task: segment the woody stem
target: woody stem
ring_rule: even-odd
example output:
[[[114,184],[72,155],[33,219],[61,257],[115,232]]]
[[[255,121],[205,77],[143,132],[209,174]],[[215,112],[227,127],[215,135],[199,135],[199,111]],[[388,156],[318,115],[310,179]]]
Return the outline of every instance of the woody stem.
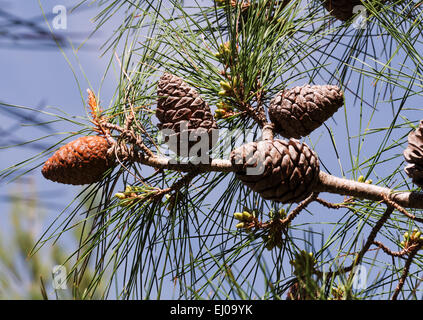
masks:
[[[327,192],[335,194],[352,196],[361,199],[365,199],[375,201],[383,201],[387,198],[393,201],[404,208],[410,208],[423,209],[423,192],[396,192],[389,188],[359,182],[337,177],[320,171],[319,176],[319,182],[316,186],[314,192],[319,193]],[[212,171],[221,172],[237,172],[237,167],[233,165],[230,160],[220,159],[214,159],[209,162],[195,164],[187,162],[179,162],[173,159],[160,156],[149,156],[138,153],[131,156],[131,160],[156,168],[174,170],[184,172],[189,172],[193,171],[204,172]]]

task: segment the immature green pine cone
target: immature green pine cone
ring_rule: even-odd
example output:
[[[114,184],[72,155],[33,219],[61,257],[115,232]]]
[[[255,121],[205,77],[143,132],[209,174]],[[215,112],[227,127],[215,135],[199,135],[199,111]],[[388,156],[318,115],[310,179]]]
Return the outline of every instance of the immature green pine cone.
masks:
[[[344,99],[343,93],[337,86],[329,85],[306,85],[279,92],[271,101],[269,107],[269,119],[274,123],[276,132],[286,138],[293,138],[298,139],[309,134],[314,130],[320,126],[338,110],[343,105]]]
[[[418,186],[423,188],[423,120],[420,120],[419,126],[416,130],[411,132],[408,136],[408,145],[403,153],[405,160],[410,164],[405,167],[405,171],[410,178],[412,178],[412,182]]]
[[[110,146],[108,142],[105,138],[98,136],[85,136],[70,142],[62,147],[53,154],[53,156],[46,161],[42,169],[42,173],[45,178],[60,183],[76,185],[81,185],[94,183],[100,181],[105,172],[114,165],[113,158],[109,157],[107,152]]]
[[[265,199],[286,203],[299,202],[310,196],[319,180],[319,163],[317,155],[304,143],[294,139],[287,140],[267,140],[248,143],[232,151],[230,158],[232,163],[237,170],[236,175],[243,183],[254,191],[258,193]]]
[[[158,100],[157,104],[156,115],[160,122],[158,126],[160,130],[168,129],[173,130],[173,134],[167,136],[166,142],[171,150],[182,156],[191,156],[190,150],[200,139],[201,135],[208,137],[208,149],[211,149],[217,140],[217,125],[208,105],[199,95],[196,90],[192,88],[178,76],[168,73],[164,73],[160,79],[158,85]]]

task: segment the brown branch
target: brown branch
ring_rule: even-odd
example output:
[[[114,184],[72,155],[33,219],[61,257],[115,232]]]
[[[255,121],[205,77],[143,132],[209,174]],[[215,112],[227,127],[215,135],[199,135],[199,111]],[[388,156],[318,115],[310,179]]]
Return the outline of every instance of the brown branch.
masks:
[[[289,214],[285,219],[281,219],[280,222],[285,226],[289,224],[296,216],[312,202],[317,198],[318,194],[316,193],[312,193],[309,197],[304,200],[293,210],[292,210]]]
[[[392,206],[398,211],[402,213],[412,220],[422,223],[423,223],[423,219],[421,218],[419,218],[411,214],[401,206],[393,200],[388,199],[390,198],[385,197],[385,202]]]
[[[334,209],[347,208],[347,206],[342,204],[335,204],[328,202],[325,200],[321,198],[318,197],[314,200],[316,201],[322,205],[330,209]]]
[[[354,261],[350,266],[333,271],[329,271],[327,274],[330,279],[333,275],[337,275],[351,271],[356,266],[360,264],[362,259],[373,243],[378,233],[385,223],[394,210],[393,206],[388,206],[384,213],[380,218],[372,229],[367,239],[365,244],[356,257]],[[319,270],[316,274],[323,275]]]
[[[406,248],[400,251],[392,251],[386,246],[382,243],[378,241],[374,241],[373,244],[377,246],[381,249],[387,254],[394,257],[402,257],[406,255],[411,252],[410,251],[409,248]]]
[[[138,147],[145,154],[150,157],[154,157],[155,156],[151,150],[146,147],[141,137],[136,135],[133,131],[125,128],[123,128],[118,125],[110,123],[106,121],[100,123],[100,124],[108,129],[119,131],[123,137],[127,139],[128,142]],[[135,159],[134,155],[130,156],[127,150],[118,150],[118,154],[119,153],[127,158],[132,157],[134,161]],[[119,149],[118,145],[116,144],[115,143],[114,147]]]
[[[373,201],[391,201],[390,204],[411,219],[423,223],[423,219],[414,216],[408,213],[404,208],[408,208],[423,209],[423,192],[395,192],[389,188],[374,185],[336,177],[321,171],[319,174],[319,182],[313,191],[317,193],[327,192],[361,199],[365,199]],[[110,123],[105,120],[99,123],[104,127],[110,130],[116,130],[130,143],[138,147],[141,152],[136,152],[132,149],[118,147],[116,143],[112,148],[114,148],[117,156],[129,161],[138,162],[145,165],[159,169],[166,169],[184,172],[193,172],[191,171],[204,172],[212,171],[221,172],[234,172],[238,171],[238,167],[233,165],[230,160],[222,159],[213,159],[205,163],[200,163],[196,164],[189,162],[183,162],[157,155],[145,146],[141,137],[137,135],[132,131]],[[271,127],[265,126],[263,134],[265,138],[271,136]],[[318,198],[319,203],[327,206],[327,203]]]
[[[325,192],[342,195],[350,195],[362,199],[366,199],[374,201],[384,201],[386,196],[400,206],[410,208],[423,209],[423,192],[400,192],[394,193],[391,189],[374,185],[336,177],[320,171],[319,176],[320,180],[314,192],[318,193]],[[238,169],[233,166],[230,160],[220,159],[214,159],[207,163],[195,164],[178,162],[172,159],[156,156],[150,157],[141,155],[134,160],[146,165],[158,168],[164,168],[168,169],[188,172],[196,169],[200,171],[234,172]]]
[[[393,295],[391,299],[393,300],[397,300],[398,296],[402,289],[409,272],[410,267],[413,260],[418,251],[422,248],[423,244],[423,243],[420,243],[414,247],[410,253],[408,258],[404,266],[403,271]]]
[[[398,192],[394,193],[392,189],[341,178],[333,176],[323,172],[319,173],[320,182],[314,191],[317,192],[327,192],[342,195],[352,196],[356,198],[377,201],[385,201],[385,196],[387,196],[389,200],[391,200],[402,207],[410,208],[423,209],[423,192]]]

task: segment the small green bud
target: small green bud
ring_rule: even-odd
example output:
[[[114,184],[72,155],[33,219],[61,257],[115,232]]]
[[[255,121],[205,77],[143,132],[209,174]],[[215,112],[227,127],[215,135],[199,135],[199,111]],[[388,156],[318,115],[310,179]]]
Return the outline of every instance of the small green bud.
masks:
[[[246,221],[250,221],[253,217],[249,212],[245,211],[243,211],[242,214],[242,219]]]
[[[119,199],[125,199],[126,197],[127,196],[123,193],[116,193],[115,196],[116,197]]]
[[[239,222],[236,226],[236,228],[241,229],[239,228],[244,228],[245,226],[245,225],[242,221],[240,224]]]
[[[238,76],[235,76],[232,81],[232,88],[236,88],[238,86],[238,82],[239,82],[238,80]]]
[[[416,232],[414,235],[414,239],[418,240],[416,239],[420,238],[421,234],[421,232],[420,231]]]
[[[409,233],[407,232],[405,232],[403,236],[403,237],[406,241],[409,237]]]
[[[373,180],[371,179],[369,179],[364,182],[367,184],[372,184],[373,182]]]
[[[127,185],[125,189],[125,192],[131,192],[132,191],[132,187],[129,185]]]
[[[229,82],[225,81],[220,81],[220,84],[223,89],[228,91],[232,90],[232,88]]]
[[[228,112],[228,111],[232,111],[233,109],[233,107],[229,105],[225,104],[224,103],[223,108],[224,110]]]
[[[223,116],[225,112],[221,109],[218,109],[215,111],[215,115],[218,116]]]
[[[226,90],[222,90],[218,92],[218,95],[223,97],[224,96],[228,96],[229,95],[227,91]]]
[[[242,219],[243,221],[243,213],[237,212],[235,213],[234,214],[234,218],[241,221]]]
[[[360,175],[358,178],[358,182],[365,182],[365,179],[363,175]]]

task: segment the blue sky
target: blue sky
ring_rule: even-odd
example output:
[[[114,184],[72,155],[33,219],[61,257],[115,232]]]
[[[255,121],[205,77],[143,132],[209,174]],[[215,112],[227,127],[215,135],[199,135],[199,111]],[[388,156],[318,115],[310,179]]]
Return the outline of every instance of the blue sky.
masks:
[[[77,52],[77,59],[71,48],[64,48],[63,53],[56,49],[42,50],[33,48],[25,49],[0,47],[0,60],[2,77],[0,79],[0,102],[29,107],[48,106],[43,110],[55,112],[54,106],[74,116],[85,116],[85,111],[83,101],[87,99],[85,90],[91,86],[96,93],[101,86],[101,99],[107,106],[117,85],[111,71],[106,79],[102,79],[110,57],[109,53],[104,57],[100,57],[100,46],[110,35],[119,16],[115,16],[100,32],[87,42],[87,49],[83,48]],[[48,217],[46,224],[53,219],[59,210],[79,192],[81,188],[62,185],[43,179],[39,170],[31,174],[35,180],[42,200],[50,205],[44,207]],[[72,38],[77,33],[75,48],[96,26],[91,20],[98,12],[98,7],[94,4],[91,8],[83,7],[68,15],[68,26],[66,30],[60,30],[59,35]],[[336,141],[339,148],[341,161],[345,161],[345,173],[349,168],[349,155],[346,143],[347,135],[344,111],[342,107],[328,123],[335,133]],[[320,129],[311,136],[316,142],[319,135],[323,135],[317,146],[322,159],[334,175],[340,176],[341,172],[326,129]],[[0,129],[5,130],[16,130],[16,137],[27,140],[43,136],[46,132],[25,126],[0,110]],[[38,1],[15,0],[5,2],[3,9],[12,12],[22,18],[29,18],[42,15]],[[0,149],[0,170],[34,155],[34,150],[29,148],[15,148],[11,149]],[[346,109],[348,113],[351,135],[358,134],[358,122],[360,118],[360,107],[351,95],[346,92]],[[388,102],[377,104],[378,112],[371,122],[371,127],[388,127],[393,115]],[[376,135],[367,138],[363,151],[363,159],[371,155],[380,142],[380,138]],[[45,13],[51,13],[54,6],[64,4],[68,9],[80,1],[41,1],[42,7]],[[312,217],[305,215],[305,221],[321,221],[332,218],[335,213],[325,210],[318,206],[312,206],[317,210],[325,212]],[[66,132],[79,129],[79,127],[61,124],[51,124],[55,132]],[[8,214],[1,214],[0,219],[0,231],[7,234],[9,219]],[[0,182],[0,195],[2,200],[9,193],[11,185]],[[371,118],[371,108],[364,108],[363,118],[365,123]],[[0,201],[0,212],[8,213],[9,202]],[[378,167],[378,171],[382,176],[392,169]],[[44,141],[52,143],[56,142],[60,137],[55,136]],[[365,96],[373,94],[370,79],[368,83],[369,93]],[[340,202],[340,197],[326,197]],[[8,142],[0,139],[1,146]],[[421,103],[412,106],[419,109]],[[357,77],[353,77],[351,82],[357,81]],[[380,48],[384,43],[377,43]],[[42,117],[44,121],[49,117]],[[347,172],[346,177],[351,178]]]
[[[99,47],[104,43],[112,29],[111,24],[106,24],[103,30],[90,39],[85,46],[76,53],[72,49],[70,43],[60,51],[53,42],[51,49],[41,48],[34,42],[28,42],[25,48],[20,47],[20,42],[1,42],[0,51],[1,70],[0,85],[0,102],[33,108],[42,108],[47,112],[59,113],[56,108],[75,116],[85,116],[84,101],[87,97],[86,89],[92,87],[95,93],[102,87],[104,91],[104,100],[108,103],[116,84],[110,77],[102,79],[108,60],[108,56],[101,58]],[[39,168],[29,175],[35,182],[42,206],[38,213],[45,212],[45,217],[37,217],[39,226],[37,230],[40,234],[62,209],[82,189],[50,182],[43,178]],[[91,7],[83,6],[70,14],[70,9],[80,1],[40,1],[45,15],[52,15],[55,5],[64,5],[68,8],[67,30],[56,30],[56,32],[71,42],[75,48],[94,30],[95,24],[91,20],[98,12],[97,4]],[[24,141],[38,138],[53,133],[63,133],[80,129],[64,122],[51,124],[52,132],[44,131],[28,125],[29,121],[22,122],[0,109],[0,130],[13,131],[13,138]],[[38,1],[17,0],[19,1],[2,1],[2,9],[20,18],[31,20],[38,16],[39,25],[48,30]],[[22,148],[0,149],[0,170],[32,156],[40,151],[27,147]],[[6,198],[14,187],[13,183],[6,184],[3,180],[0,184],[0,231],[4,235],[10,235],[9,204]],[[53,117],[27,112],[25,114],[37,121],[52,121]],[[54,136],[43,141],[46,145],[56,143],[62,136]],[[3,147],[11,143],[9,139],[0,139],[0,146]],[[29,32],[24,28],[16,28],[16,32]],[[52,26],[53,16],[46,20]]]

